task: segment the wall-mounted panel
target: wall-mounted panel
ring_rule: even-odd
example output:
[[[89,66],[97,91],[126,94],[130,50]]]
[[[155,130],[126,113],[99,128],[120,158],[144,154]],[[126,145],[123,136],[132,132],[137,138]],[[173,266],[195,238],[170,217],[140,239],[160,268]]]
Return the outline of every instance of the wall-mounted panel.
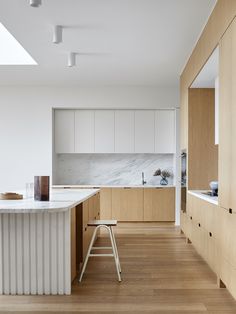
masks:
[[[155,149],[155,142],[154,138],[155,128],[155,111],[153,110],[136,110],[135,113],[135,153],[154,153]]]
[[[95,144],[95,136],[94,123],[95,125],[94,118],[94,111],[92,110],[76,110],[75,113],[75,153],[92,153],[94,152]]]
[[[118,153],[134,153],[134,110],[116,110],[115,113],[115,152]]]
[[[175,137],[175,111],[173,110],[159,110],[155,111],[155,152],[158,153],[175,153],[176,148],[175,147],[175,142],[176,144]]]
[[[74,121],[74,110],[55,110],[54,123],[54,130],[55,148],[55,152],[58,153],[74,153],[74,148],[75,140],[74,133],[75,131],[74,126],[75,128]]]
[[[95,110],[95,152],[98,153],[114,153],[115,146],[114,143],[114,110]]]

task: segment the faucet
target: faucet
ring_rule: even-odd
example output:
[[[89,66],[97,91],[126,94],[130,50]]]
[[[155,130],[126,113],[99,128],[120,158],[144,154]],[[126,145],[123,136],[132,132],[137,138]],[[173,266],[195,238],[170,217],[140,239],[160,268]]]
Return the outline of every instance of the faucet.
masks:
[[[142,172],[142,185],[145,185],[147,183],[144,178],[144,172]]]

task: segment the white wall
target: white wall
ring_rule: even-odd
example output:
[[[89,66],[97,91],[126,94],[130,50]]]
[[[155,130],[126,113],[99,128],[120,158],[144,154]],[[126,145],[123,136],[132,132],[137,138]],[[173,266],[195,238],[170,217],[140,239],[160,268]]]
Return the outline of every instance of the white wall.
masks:
[[[155,87],[101,87],[97,88],[93,87],[60,87],[28,86],[14,87],[0,87],[0,191],[4,191],[16,189],[24,188],[26,182],[33,182],[33,175],[51,175],[52,167],[52,107],[70,107],[74,108],[78,107],[115,108],[165,108],[178,106],[179,97],[178,92],[178,88],[165,89],[159,89]]]

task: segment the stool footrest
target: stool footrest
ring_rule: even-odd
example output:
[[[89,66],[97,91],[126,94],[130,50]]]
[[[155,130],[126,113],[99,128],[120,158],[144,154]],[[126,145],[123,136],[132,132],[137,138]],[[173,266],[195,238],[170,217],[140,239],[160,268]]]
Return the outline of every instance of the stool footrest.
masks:
[[[114,254],[89,254],[89,257],[114,257]]]
[[[92,247],[92,250],[99,250],[108,249],[112,250],[112,247]]]

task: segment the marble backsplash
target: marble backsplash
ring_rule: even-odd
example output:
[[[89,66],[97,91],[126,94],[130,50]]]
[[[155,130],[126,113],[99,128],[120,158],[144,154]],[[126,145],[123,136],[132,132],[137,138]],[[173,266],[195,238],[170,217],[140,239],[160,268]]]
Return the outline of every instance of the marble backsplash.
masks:
[[[144,172],[147,185],[158,185],[160,182],[160,177],[154,177],[153,174],[158,168],[167,169],[174,173],[174,154],[60,154],[55,157],[53,174],[53,184],[56,185],[103,185],[140,185],[142,182],[142,177],[141,173]],[[168,179],[169,184],[173,184],[174,176]]]

